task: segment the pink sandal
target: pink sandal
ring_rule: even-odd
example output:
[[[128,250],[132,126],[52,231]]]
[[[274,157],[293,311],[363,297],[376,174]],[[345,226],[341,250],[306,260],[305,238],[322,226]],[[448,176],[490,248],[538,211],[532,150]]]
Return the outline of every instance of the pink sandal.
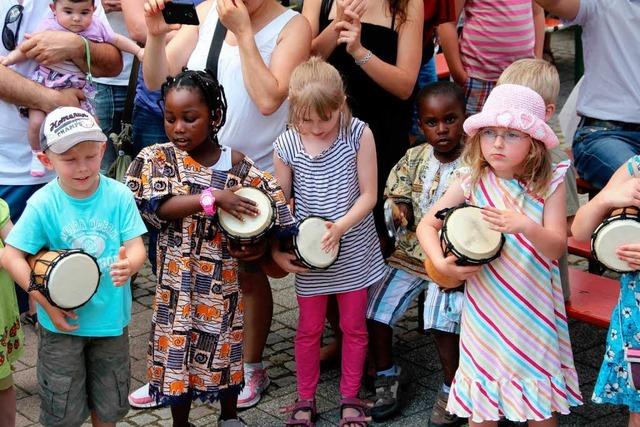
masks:
[[[290,413],[289,419],[286,421],[285,426],[290,427],[314,427],[317,416],[317,411],[315,399],[311,400],[297,400],[294,404],[280,409],[280,413]],[[310,412],[310,419],[298,419],[294,417],[300,412]]]
[[[366,415],[366,409],[371,408],[372,404],[369,402],[355,398],[342,398],[340,401],[340,413],[341,417],[339,423],[339,427],[344,427],[345,425],[354,424],[360,427],[367,427],[371,421],[371,417]],[[359,414],[355,416],[346,417],[342,415],[345,409],[347,408],[356,410]]]

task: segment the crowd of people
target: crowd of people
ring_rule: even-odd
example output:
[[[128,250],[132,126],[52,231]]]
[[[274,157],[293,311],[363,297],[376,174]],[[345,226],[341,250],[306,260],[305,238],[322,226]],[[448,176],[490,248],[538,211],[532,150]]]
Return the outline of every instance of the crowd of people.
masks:
[[[295,340],[297,398],[287,410],[287,426],[313,426],[317,417],[316,392],[320,378],[321,340],[327,319],[335,334],[334,353],[341,354],[339,426],[360,427],[392,418],[400,411],[402,368],[393,358],[393,326],[422,293],[424,328],[433,337],[444,377],[428,422],[430,426],[490,426],[502,421],[549,427],[583,401],[574,364],[564,304],[570,297],[567,272],[567,235],[586,241],[612,209],[640,205],[640,85],[632,72],[638,58],[640,5],[636,0],[423,0],[306,0],[300,13],[273,0],[195,0],[199,25],[166,24],[163,12],[170,0],[10,0],[1,2],[2,42],[0,49],[0,271],[0,425],[16,425],[16,395],[11,368],[24,350],[23,322],[37,326],[40,421],[44,426],[115,425],[132,407],[170,406],[174,426],[188,426],[192,401],[220,402],[219,426],[244,426],[238,411],[258,404],[270,382],[263,356],[274,312],[269,278],[294,273],[299,316]],[[543,60],[545,12],[582,27],[585,69],[575,112],[581,117],[571,145],[577,173],[601,192],[579,208],[575,171],[548,121],[555,113],[560,81],[555,65]],[[621,296],[612,314],[603,362],[591,400],[629,407],[629,426],[640,426],[640,400],[631,366],[640,335],[634,271],[621,276]],[[147,358],[148,384],[130,391],[128,326],[131,319],[132,279],[148,260],[157,280]],[[79,253],[97,267],[96,290],[84,301],[63,305],[48,280],[56,265],[62,270]],[[104,175],[118,155],[106,135],[123,132],[126,108],[132,109],[131,162],[122,183]],[[485,227],[480,253],[457,252],[448,239],[470,231],[446,223],[464,210]],[[334,257],[321,269],[304,260],[296,244],[306,219],[320,217],[320,253]],[[225,227],[224,215],[248,228],[269,211],[271,224],[254,235],[234,235]],[[630,241],[617,248],[616,257],[640,271],[640,245]],[[438,81],[433,62],[439,45],[451,71],[451,81]],[[376,394],[371,403],[360,399],[364,376],[371,376]],[[263,204],[239,194],[242,187],[256,187],[270,202]],[[65,286],[83,276],[73,269],[63,277]]]

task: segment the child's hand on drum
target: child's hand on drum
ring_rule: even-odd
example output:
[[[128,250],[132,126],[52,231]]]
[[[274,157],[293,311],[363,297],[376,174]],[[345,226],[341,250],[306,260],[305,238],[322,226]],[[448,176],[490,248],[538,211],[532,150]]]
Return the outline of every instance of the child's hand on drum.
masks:
[[[327,221],[325,222],[325,226],[327,229],[321,240],[322,250],[328,253],[337,250],[340,240],[342,236],[345,232],[341,226],[336,223]]]
[[[632,269],[636,270],[640,270],[640,243],[633,243],[619,246],[616,252],[616,254],[620,260],[627,262]]]
[[[59,331],[66,332],[70,332],[75,330],[79,328],[79,324],[71,324],[66,319],[77,320],[78,316],[74,311],[67,311],[53,306],[49,304],[46,305],[49,307],[44,307],[50,319],[54,325]]]
[[[214,194],[216,199],[216,205],[230,214],[242,221],[244,215],[256,217],[260,212],[255,202],[247,198],[236,195],[234,191],[240,188],[240,185],[232,188],[223,190],[216,190]]]
[[[115,286],[123,286],[130,277],[132,273],[130,262],[126,254],[126,250],[124,246],[121,246],[119,250],[118,257],[117,261],[111,264],[110,269],[110,275]]]
[[[271,253],[274,262],[281,268],[287,272],[292,273],[305,273],[310,271],[310,270],[297,264],[297,259],[295,255],[289,252],[285,252],[273,247]]]
[[[409,221],[413,217],[412,210],[411,206],[405,203],[395,203],[396,209],[393,209],[393,216],[394,224],[397,228],[401,226],[405,227],[408,225]]]
[[[640,178],[632,178],[619,185],[611,186],[606,186],[601,193],[601,197],[604,197],[605,203],[612,208],[632,206],[640,207]]]
[[[466,280],[477,273],[482,267],[482,265],[464,266],[457,265],[456,262],[459,259],[454,255],[450,255],[445,258],[441,258],[433,261],[434,265],[438,271],[446,276],[452,277],[462,281]]]
[[[488,223],[490,229],[504,233],[513,234],[520,233],[524,233],[533,221],[527,216],[517,212],[506,210],[501,210],[494,207],[487,206],[482,208],[483,219]]]

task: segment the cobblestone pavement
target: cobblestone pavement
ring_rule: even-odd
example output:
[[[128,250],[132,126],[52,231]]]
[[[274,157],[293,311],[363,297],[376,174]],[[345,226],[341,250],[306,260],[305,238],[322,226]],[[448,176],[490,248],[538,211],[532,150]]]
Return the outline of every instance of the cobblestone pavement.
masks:
[[[284,415],[279,415],[279,408],[295,400],[295,372],[293,340],[297,318],[297,307],[291,278],[272,281],[274,297],[274,317],[265,355],[272,383],[262,400],[256,407],[241,413],[242,418],[251,426],[283,426]],[[406,386],[402,415],[383,425],[396,426],[426,426],[432,405],[442,380],[433,340],[418,329],[417,309],[414,305],[395,329],[395,354],[408,378],[413,379]],[[560,424],[570,426],[605,426],[610,427],[626,425],[627,412],[614,406],[593,404],[589,401],[603,353],[606,331],[585,324],[572,321],[570,325],[571,339],[585,405],[574,410],[571,415],[560,417]],[[155,283],[150,270],[146,267],[134,286],[133,316],[129,329],[131,340],[130,349],[132,372],[132,390],[145,382],[145,359]],[[25,327],[27,348],[21,361],[17,363],[15,375],[18,400],[18,426],[38,426],[39,408],[38,388],[36,378],[36,337],[32,328]],[[334,368],[323,370],[318,391],[318,403],[320,415],[319,426],[338,425],[338,387],[339,371]],[[569,31],[553,34],[552,46],[562,80],[559,106],[564,102],[573,85],[573,34]],[[131,410],[120,426],[171,426],[169,409],[143,410]],[[211,426],[216,424],[218,409],[215,405],[195,403],[191,412],[191,421],[198,426]],[[574,265],[586,265],[575,258],[570,261]],[[557,131],[557,121],[551,122]]]

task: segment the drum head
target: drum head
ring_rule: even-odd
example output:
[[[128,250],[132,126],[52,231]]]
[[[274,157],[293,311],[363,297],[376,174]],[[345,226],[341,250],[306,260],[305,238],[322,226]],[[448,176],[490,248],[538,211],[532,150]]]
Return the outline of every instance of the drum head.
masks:
[[[327,229],[324,224],[328,220],[318,217],[309,217],[300,222],[298,229],[298,235],[294,237],[294,243],[296,254],[301,261],[310,268],[321,269],[325,269],[332,265],[337,258],[339,250],[327,253],[321,249],[321,240]]]
[[[48,280],[48,291],[51,302],[63,309],[71,309],[76,308],[86,303],[93,296],[97,289],[100,275],[98,266],[92,257],[84,253],[79,252],[77,253],[69,254],[58,260],[55,265],[51,270]]]
[[[640,243],[640,222],[632,219],[622,219],[618,220],[614,220],[606,224],[595,232],[592,244],[593,249],[598,261],[608,268],[621,273],[633,271],[628,264],[628,263],[619,259],[616,254],[616,250],[620,245],[634,243]]]
[[[274,224],[275,214],[271,198],[260,189],[253,187],[242,187],[234,193],[240,196],[255,201],[260,212],[257,217],[243,216],[244,221],[241,221],[229,213],[221,209],[217,212],[220,225],[225,231],[230,238],[250,238],[258,236],[267,231]]]
[[[478,261],[489,259],[501,249],[502,233],[489,229],[488,225],[482,216],[481,208],[470,206],[460,208],[456,209],[449,214],[446,221],[446,236],[454,249],[468,258],[473,261]]]

